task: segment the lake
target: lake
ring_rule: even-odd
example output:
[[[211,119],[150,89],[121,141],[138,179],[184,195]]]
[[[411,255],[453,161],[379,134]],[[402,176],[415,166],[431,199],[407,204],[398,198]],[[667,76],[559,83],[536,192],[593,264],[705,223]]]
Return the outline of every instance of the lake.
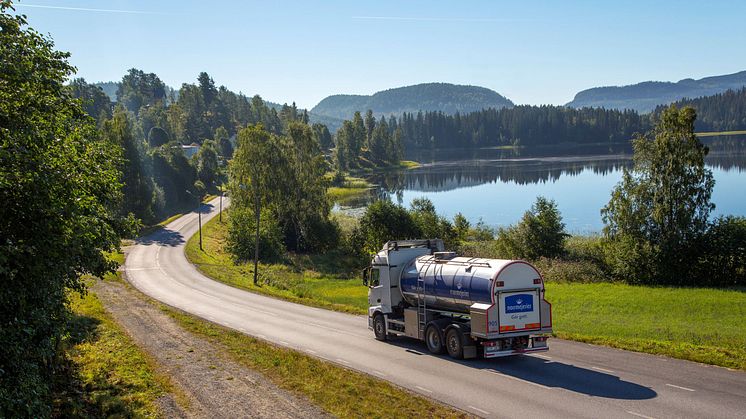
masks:
[[[609,200],[612,189],[621,180],[623,167],[631,167],[631,149],[627,146],[602,146],[593,147],[534,150],[512,149],[445,150],[406,156],[423,164],[420,168],[392,172],[372,176],[369,180],[378,186],[370,194],[337,206],[344,211],[359,213],[374,199],[388,199],[406,206],[415,198],[425,197],[431,200],[439,213],[451,219],[460,211],[473,224],[482,219],[487,225],[495,227],[515,224],[539,195],[555,200],[562,215],[568,232],[578,234],[600,232],[603,227],[600,210]],[[713,143],[706,162],[716,181],[712,197],[716,207],[713,215],[746,215],[746,146],[718,146]]]

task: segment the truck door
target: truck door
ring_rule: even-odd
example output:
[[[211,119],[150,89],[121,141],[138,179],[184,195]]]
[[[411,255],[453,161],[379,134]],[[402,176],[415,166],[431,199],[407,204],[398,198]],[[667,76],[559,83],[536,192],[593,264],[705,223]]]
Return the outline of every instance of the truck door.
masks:
[[[380,271],[378,267],[372,267],[369,272],[368,280],[369,292],[368,298],[369,306],[376,306],[381,305],[382,296],[383,292],[383,288],[380,282]]]

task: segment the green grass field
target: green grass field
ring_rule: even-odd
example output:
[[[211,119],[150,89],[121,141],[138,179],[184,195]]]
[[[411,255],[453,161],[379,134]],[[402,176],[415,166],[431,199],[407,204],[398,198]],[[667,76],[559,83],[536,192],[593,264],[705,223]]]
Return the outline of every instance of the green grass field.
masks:
[[[129,337],[106,312],[95,294],[89,293],[83,298],[76,294],[70,297],[72,314],[68,328],[68,333],[62,344],[65,355],[64,368],[55,376],[54,411],[56,417],[158,417],[159,413],[155,401],[173,388],[168,378],[157,373],[154,362],[132,342]]]
[[[203,242],[204,252],[199,250],[198,235],[191,237],[186,246],[187,258],[209,277],[236,287],[304,304],[351,313],[360,314],[367,314],[367,290],[354,272],[346,272],[338,267],[338,261],[345,256],[336,252],[325,255],[291,257],[292,264],[259,264],[260,281],[265,283],[257,287],[253,283],[253,263],[236,265],[232,261],[230,255],[223,250],[226,235],[225,222],[222,224],[215,218],[203,225]]]
[[[733,368],[746,369],[746,291],[729,290],[633,286],[623,284],[601,283],[547,283],[547,299],[552,303],[555,335],[562,338],[663,355]],[[304,260],[294,259],[295,265],[260,265],[260,272],[269,284],[257,288],[251,284],[252,271],[249,265],[236,266],[222,248],[225,238],[225,226],[214,219],[204,226],[205,252],[199,251],[197,240],[192,236],[187,245],[187,256],[205,275],[234,286],[304,304],[358,314],[365,314],[367,307],[367,289],[353,272],[346,275],[330,274],[336,255],[308,256]]]

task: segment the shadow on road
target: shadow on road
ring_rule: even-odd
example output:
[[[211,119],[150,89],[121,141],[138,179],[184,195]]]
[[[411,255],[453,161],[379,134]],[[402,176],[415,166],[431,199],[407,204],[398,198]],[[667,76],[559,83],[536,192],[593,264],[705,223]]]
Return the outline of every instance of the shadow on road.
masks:
[[[165,227],[163,227],[146,236],[140,237],[135,240],[135,243],[145,245],[156,244],[166,246],[174,247],[185,243],[185,238],[178,232]],[[200,205],[198,210],[202,213],[203,217],[207,214],[215,207],[214,204],[204,203]]]
[[[145,245],[157,244],[157,245],[174,247],[183,244],[185,241],[181,233],[165,228],[163,228],[147,236],[138,238],[134,241],[138,244]]]
[[[478,359],[459,361],[450,358],[446,355],[440,356],[430,354],[424,344],[416,340],[404,338],[390,340],[390,344],[400,347],[407,352],[415,355],[434,356],[469,367],[491,373],[501,374],[509,378],[516,379],[552,388],[561,388],[574,392],[597,397],[628,400],[642,400],[655,398],[658,394],[650,388],[631,382],[625,381],[610,373],[605,373],[555,361],[551,361],[527,355],[522,355],[490,359]]]

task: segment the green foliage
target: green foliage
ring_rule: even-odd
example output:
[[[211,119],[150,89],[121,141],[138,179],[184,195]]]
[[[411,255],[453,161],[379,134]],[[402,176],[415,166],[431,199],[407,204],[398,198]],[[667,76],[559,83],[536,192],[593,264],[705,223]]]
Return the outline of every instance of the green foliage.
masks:
[[[55,353],[65,321],[65,305],[67,290],[83,291],[82,274],[102,275],[114,269],[114,263],[107,260],[101,251],[115,250],[128,224],[118,216],[121,175],[116,166],[122,162],[120,150],[98,136],[92,120],[64,84],[75,70],[67,61],[69,54],[55,51],[52,41],[29,28],[24,17],[14,15],[9,1],[0,1],[0,238],[0,276],[2,280],[0,291],[0,417],[43,417],[49,415],[48,387],[51,373],[55,367]]]
[[[593,108],[574,109],[561,106],[536,106],[523,105],[510,108],[481,110],[466,114],[448,115],[441,112],[402,113],[398,123],[401,137],[399,141],[406,150],[417,150],[439,148],[449,148],[552,145],[567,143],[585,144],[603,142],[613,143],[628,142],[635,132],[640,132],[648,127],[648,118],[633,111],[622,111]]]
[[[68,86],[70,90],[70,94],[76,98],[81,99],[83,108],[88,115],[99,120],[110,118],[112,114],[112,106],[111,101],[101,88],[97,86],[89,84],[82,78],[77,78],[72,80]]]
[[[205,140],[197,153],[193,157],[194,165],[196,169],[198,179],[204,184],[208,191],[215,190],[218,173],[218,155],[216,146],[214,142],[210,140]]]
[[[694,276],[697,286],[746,286],[746,217],[725,216],[715,219],[708,228],[704,236],[704,248],[698,259]]]
[[[149,131],[148,136],[148,142],[150,147],[154,148],[159,147],[165,144],[169,141],[168,133],[163,129],[157,126],[153,126]]]
[[[335,164],[339,170],[357,169],[361,166],[361,161],[369,161],[368,166],[372,164],[377,166],[398,164],[403,157],[403,147],[401,141],[402,132],[397,128],[396,121],[393,117],[388,124],[383,115],[377,123],[371,111],[368,110],[364,119],[357,111],[352,120],[343,122],[342,126],[336,135],[336,145]]]
[[[357,227],[349,237],[348,248],[351,253],[365,257],[370,254],[378,252],[383,244],[390,240],[409,239],[419,238],[422,234],[411,213],[401,206],[386,200],[379,200],[368,206]]]
[[[123,176],[122,180],[124,184],[123,191],[124,196],[123,205],[121,210],[123,214],[131,214],[147,223],[154,222],[156,215],[154,204],[154,186],[152,178],[147,174],[147,162],[145,158],[144,143],[137,137],[141,138],[140,133],[135,130],[135,124],[126,110],[120,106],[115,109],[113,118],[104,122],[102,131],[105,138],[112,144],[122,148],[124,160],[121,169]]]
[[[331,134],[329,130],[326,125],[319,123],[315,123],[311,126],[316,140],[321,148],[325,150],[333,147],[334,145]]]
[[[229,223],[226,247],[236,262],[245,262],[254,259],[255,243],[256,216],[250,208],[242,208],[232,207],[229,212]],[[282,259],[284,252],[282,233],[276,220],[267,208],[260,216],[259,241],[259,257],[264,261],[277,261]]]
[[[524,214],[520,222],[516,225],[499,229],[497,235],[497,245],[502,257],[535,260],[541,257],[555,257],[562,254],[564,242],[567,236],[564,230],[565,225],[562,221],[561,215],[555,202],[539,196],[531,209]]]
[[[438,215],[432,202],[426,198],[416,198],[411,203],[411,208],[410,213],[417,229],[422,237],[430,239],[442,239],[447,248],[453,248],[457,243],[457,233],[453,226],[445,217]]]
[[[188,203],[195,199],[188,193],[193,192],[193,187],[196,177],[196,171],[184,154],[178,144],[171,142],[157,148],[149,150],[149,158],[151,163],[152,175],[155,182],[162,190],[165,198],[165,208],[179,208],[181,204]],[[158,214],[162,216],[167,214]]]
[[[679,108],[688,107],[693,107],[697,113],[697,119],[695,122],[695,130],[699,132],[702,131],[715,131],[720,132],[725,131],[746,130],[746,88],[742,88],[737,90],[730,90],[710,96],[699,97],[695,99],[682,99],[673,104]],[[668,106],[660,106],[652,113],[659,116]]]
[[[273,188],[277,191],[275,210],[284,233],[286,245],[289,249],[299,251],[324,250],[336,245],[338,238],[338,228],[329,218],[331,207],[326,192],[328,186],[324,175],[328,168],[325,160],[309,126],[299,122],[289,122],[286,136],[279,138],[280,157],[275,168],[278,172],[278,176],[272,180]]]
[[[469,232],[471,228],[471,224],[463,214],[460,212],[454,216],[454,228],[456,236],[459,242],[463,242],[467,240]]]
[[[165,84],[153,73],[146,73],[139,69],[131,68],[123,78],[117,90],[117,102],[128,110],[136,114],[140,112],[140,108],[154,105],[165,100],[166,96]]]
[[[711,172],[705,167],[704,158],[708,151],[700,142],[693,132],[696,115],[692,108],[679,109],[672,106],[661,114],[661,119],[652,134],[638,136],[634,142],[634,165],[631,171],[624,170],[622,182],[615,187],[608,205],[602,209],[602,216],[605,224],[604,233],[609,241],[607,260],[615,277],[633,283],[695,284],[696,280],[692,275],[703,238],[707,228],[709,215],[714,206],[710,201],[714,180]]]
[[[229,138],[228,131],[222,126],[217,128],[214,135],[218,150],[220,156],[225,159],[231,159],[233,155],[234,149],[232,144]]]

